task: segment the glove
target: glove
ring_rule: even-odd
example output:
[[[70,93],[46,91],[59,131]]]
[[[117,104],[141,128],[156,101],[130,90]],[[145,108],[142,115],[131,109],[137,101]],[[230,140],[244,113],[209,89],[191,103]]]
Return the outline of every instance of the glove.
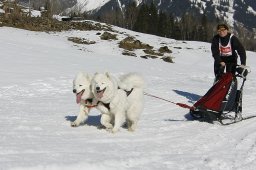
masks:
[[[244,65],[241,65],[237,67],[236,70],[236,71],[240,77],[245,78],[247,77],[245,76],[249,75],[247,74],[251,72],[251,71],[249,67]]]

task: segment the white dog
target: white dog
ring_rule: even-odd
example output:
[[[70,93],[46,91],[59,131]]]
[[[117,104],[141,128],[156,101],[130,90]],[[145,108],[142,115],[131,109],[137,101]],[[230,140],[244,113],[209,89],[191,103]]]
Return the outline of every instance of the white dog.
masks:
[[[90,109],[92,107],[97,104],[97,102],[93,97],[93,95],[91,89],[91,77],[87,74],[86,74],[79,72],[73,81],[73,93],[77,94],[76,95],[76,101],[80,106],[80,110],[78,115],[75,121],[71,123],[71,126],[75,127],[80,125],[83,122],[87,120]]]
[[[130,73],[122,76],[120,78],[119,88],[125,90],[127,97],[127,102],[128,104],[126,112],[126,118],[128,129],[129,131],[133,131],[136,129],[138,121],[142,112],[144,108],[144,96],[145,82],[143,78],[139,75],[135,73]]]
[[[122,125],[127,121],[128,131],[134,131],[137,125],[140,115],[143,110],[144,104],[143,94],[144,86],[144,80],[138,74],[132,73],[122,76],[119,81],[108,73],[102,74],[96,73],[92,79],[92,91],[95,97],[99,102],[97,108],[101,111],[102,115],[101,120],[101,124],[107,128],[107,129],[111,129],[113,133],[117,132]]]

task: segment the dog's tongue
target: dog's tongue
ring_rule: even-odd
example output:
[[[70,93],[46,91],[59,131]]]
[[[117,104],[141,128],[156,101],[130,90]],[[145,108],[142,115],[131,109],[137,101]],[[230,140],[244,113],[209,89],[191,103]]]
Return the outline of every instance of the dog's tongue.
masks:
[[[83,93],[80,93],[76,95],[76,100],[77,104],[81,102],[81,98]]]
[[[104,91],[102,90],[101,92],[97,93],[97,98],[102,98],[103,96]]]

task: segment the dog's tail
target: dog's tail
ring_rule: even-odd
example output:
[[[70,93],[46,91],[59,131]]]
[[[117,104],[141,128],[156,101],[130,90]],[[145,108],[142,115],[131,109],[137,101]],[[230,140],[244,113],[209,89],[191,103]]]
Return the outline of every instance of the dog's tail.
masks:
[[[127,74],[126,74],[120,77],[119,87],[122,89],[129,91],[133,88],[139,88],[144,89],[146,86],[145,81],[142,76],[137,73],[129,73]]]

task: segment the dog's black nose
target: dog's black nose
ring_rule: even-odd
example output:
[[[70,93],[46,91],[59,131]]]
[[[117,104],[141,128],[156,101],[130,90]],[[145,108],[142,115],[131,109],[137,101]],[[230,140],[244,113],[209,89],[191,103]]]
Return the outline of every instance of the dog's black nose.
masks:
[[[97,92],[99,89],[100,91],[100,87],[96,87]]]
[[[76,93],[77,92],[76,89],[73,89],[73,93]]]

